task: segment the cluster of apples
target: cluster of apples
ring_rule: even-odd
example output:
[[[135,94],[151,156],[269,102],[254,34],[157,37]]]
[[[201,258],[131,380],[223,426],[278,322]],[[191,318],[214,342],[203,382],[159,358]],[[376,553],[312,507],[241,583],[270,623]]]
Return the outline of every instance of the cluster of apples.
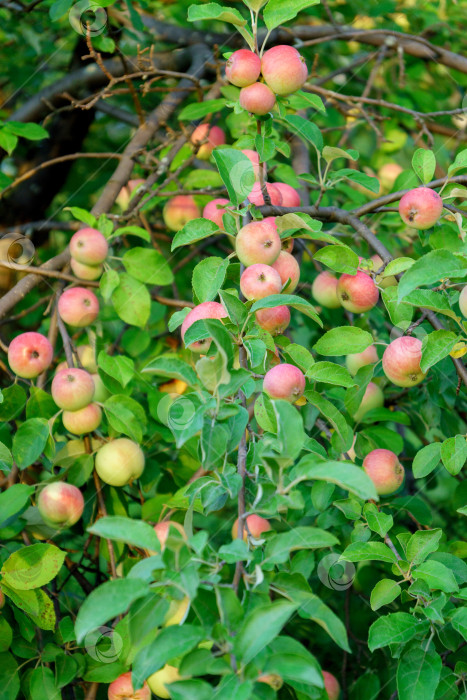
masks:
[[[81,279],[90,281],[97,280],[101,275],[103,271],[103,265],[108,253],[108,243],[105,237],[97,229],[91,228],[83,228],[72,236],[69,247],[71,258],[70,265],[75,275]]]

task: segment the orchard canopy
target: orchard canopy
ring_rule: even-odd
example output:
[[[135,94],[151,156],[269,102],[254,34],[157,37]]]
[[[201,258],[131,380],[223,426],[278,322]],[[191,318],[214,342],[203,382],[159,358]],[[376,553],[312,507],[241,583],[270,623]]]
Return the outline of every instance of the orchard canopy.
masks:
[[[467,5],[457,0],[226,0],[0,0],[0,700],[380,700],[460,700],[467,697],[467,247]]]

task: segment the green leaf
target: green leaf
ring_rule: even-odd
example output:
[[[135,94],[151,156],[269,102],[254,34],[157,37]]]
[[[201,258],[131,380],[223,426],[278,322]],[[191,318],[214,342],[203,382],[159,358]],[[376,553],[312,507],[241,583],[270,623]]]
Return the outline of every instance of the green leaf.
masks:
[[[13,384],[13,385],[2,390],[2,401],[0,404],[0,421],[10,421],[17,417],[23,410],[26,404],[27,399],[25,390],[18,384]]]
[[[23,484],[14,484],[4,491],[0,493],[0,527],[3,527],[5,522],[9,519],[22,511],[25,506],[29,503],[30,496],[34,491],[36,487]]]
[[[173,313],[169,320],[168,324],[168,328],[170,332],[174,331],[180,326],[181,326],[186,316],[190,313],[191,309],[190,307],[185,307],[177,312]]]
[[[243,539],[241,540],[237,538],[233,540],[229,543],[221,546],[219,550],[219,556],[228,563],[235,563],[238,561],[247,561],[251,560],[252,556],[247,544]]]
[[[9,649],[13,639],[13,631],[11,627],[3,615],[0,619],[0,653],[2,654]]]
[[[150,243],[151,241],[151,236],[147,230],[139,226],[133,225],[119,228],[110,236],[109,235],[109,240],[125,235],[131,235],[142,239]]]
[[[197,264],[193,271],[193,279],[192,277],[193,290],[199,302],[211,301],[215,299],[224,282],[229,262],[229,258],[208,257]]]
[[[398,286],[392,286],[381,290],[382,299],[393,325],[400,327],[408,327],[413,317],[414,309],[406,303],[399,303],[398,296]]]
[[[301,459],[292,472],[290,476],[291,480],[298,478],[305,480],[318,480],[333,483],[365,500],[373,499],[378,500],[374,485],[371,480],[362,469],[348,462],[326,462],[317,463],[315,457],[307,455]]]
[[[371,334],[355,326],[335,327],[324,334],[313,347],[315,351],[322,355],[331,356],[339,356],[363,352],[368,347],[374,342]]]
[[[354,542],[347,547],[341,555],[340,559],[351,562],[370,561],[381,561],[391,563],[395,563],[397,560],[396,556],[390,548],[384,543],[369,541],[371,542]]]
[[[350,152],[338,147],[324,146],[322,154],[324,159],[329,163],[338,158],[343,158],[347,159],[354,160],[358,159],[358,154],[354,151]]]
[[[398,597],[402,590],[400,586],[396,581],[388,579],[382,579],[376,584],[371,593],[370,598],[370,603],[372,610],[376,611],[383,606],[389,604]]]
[[[100,351],[98,358],[98,365],[101,370],[114,379],[123,387],[124,387],[130,382],[134,375],[134,363],[132,359],[122,355],[117,355],[113,356],[109,355],[104,351]]]
[[[86,210],[78,207],[65,207],[65,211],[70,211],[71,215],[77,220],[87,224],[88,226],[92,227],[96,227],[97,223],[97,219],[90,213]]]
[[[467,459],[467,443],[466,438],[462,435],[455,435],[457,436],[446,439],[441,445],[440,454],[443,464],[449,473],[455,476],[461,471]]]
[[[301,138],[311,143],[318,151],[322,151],[324,144],[323,137],[319,128],[312,122],[305,118],[298,115],[290,114],[285,117],[285,121],[290,130],[291,131]],[[296,4],[296,0],[287,0],[286,5],[289,1],[292,4]],[[278,3],[284,4],[281,0],[277,0]]]
[[[44,450],[48,440],[50,433],[48,422],[42,418],[31,418],[23,423],[16,432],[13,441],[13,446],[12,451],[14,459],[20,469],[24,469],[34,463],[40,456]]]
[[[121,320],[130,325],[141,327],[145,326],[149,318],[151,306],[151,298],[148,290],[143,283],[135,279],[127,273],[123,273],[119,277],[120,282],[118,287],[113,292],[111,298],[113,306]]]
[[[16,147],[18,142],[18,138],[14,134],[10,133],[4,128],[0,128],[0,148],[3,148],[10,156]]]
[[[53,545],[43,543],[24,547],[14,553],[4,562],[1,572],[4,582],[9,586],[18,590],[27,590],[41,587],[53,579],[58,573],[64,561],[66,553]]]
[[[60,689],[56,687],[54,674],[52,670],[45,666],[41,665],[33,670],[28,680],[29,689],[29,693],[31,700],[45,700],[46,697],[49,700],[61,700],[62,696]]]
[[[423,372],[427,372],[429,368],[449,355],[449,354],[458,340],[458,335],[450,331],[444,330],[436,330],[424,337],[422,343],[422,356],[420,366]]]
[[[223,181],[227,189],[229,200],[236,206],[240,206],[247,198],[251,193],[255,180],[255,175],[253,166],[249,158],[240,151],[233,148],[225,147],[227,148],[216,148],[213,152],[213,156]]]
[[[173,282],[173,274],[167,262],[162,254],[156,250],[142,247],[136,247],[130,249],[123,255],[122,262],[128,273],[134,278],[149,285],[155,285],[159,286],[168,285]]]
[[[313,258],[335,271],[340,273],[355,274],[357,270],[359,262],[359,256],[350,248],[344,245],[330,245],[319,249],[313,256]]]
[[[434,250],[424,255],[415,262],[404,274],[398,285],[398,295],[399,301],[401,300],[418,287],[432,284],[438,282],[444,278],[458,277],[462,278],[467,275],[467,260],[456,256],[447,250],[441,249],[439,250]]]
[[[306,390],[304,394],[307,401],[314,405],[325,417],[331,424],[336,431],[331,439],[333,447],[341,453],[345,452],[351,447],[353,440],[353,432],[341,412],[337,409],[333,403],[323,397],[317,391]]]
[[[224,290],[220,290],[219,295],[222,303],[228,314],[231,321],[238,327],[242,327],[247,317],[248,313],[246,307],[235,294],[233,294]]]
[[[293,19],[304,9],[319,3],[319,0],[269,0],[269,1],[263,11],[263,19],[269,31]]]
[[[105,270],[100,279],[99,284],[99,289],[102,296],[107,303],[111,297],[111,296],[114,291],[118,286],[120,281],[119,275],[116,270],[110,269]]]
[[[431,181],[435,172],[436,166],[436,159],[434,154],[431,150],[420,148],[415,151],[415,152],[412,158],[412,166],[414,171],[421,181],[425,185]]]
[[[140,404],[130,397],[122,394],[116,394],[109,397],[103,405],[106,416],[110,424],[116,431],[124,433],[137,442],[141,442],[143,434],[143,430],[146,426],[146,416],[143,408]]]
[[[404,644],[417,635],[425,631],[429,628],[429,621],[425,619],[421,621],[417,620],[414,616],[404,612],[397,612],[378,618],[371,626],[369,632],[368,646],[371,652],[392,644]]]
[[[79,609],[75,624],[75,633],[78,644],[82,643],[88,634],[113,619],[126,612],[133,602],[146,595],[149,591],[149,585],[139,579],[115,579],[106,582],[91,592]]]
[[[184,107],[178,115],[178,119],[182,121],[191,121],[200,119],[206,116],[206,115],[219,112],[222,108],[226,106],[227,102],[226,98],[219,98],[217,99],[208,100],[198,103],[190,104]]]
[[[174,379],[179,379],[194,387],[198,382],[195,372],[188,364],[177,358],[173,357],[168,357],[162,356],[150,361],[142,370],[142,373],[148,373],[163,377]]]
[[[433,700],[439,682],[442,666],[442,660],[438,653],[431,648],[427,649],[422,645],[415,644],[408,649],[404,651],[399,662],[397,672],[397,687],[399,700]]]
[[[202,218],[197,218],[186,223],[181,230],[176,233],[173,239],[171,250],[173,251],[182,246],[197,242],[214,234],[220,231],[219,230],[218,226],[210,220]]]
[[[424,289],[418,289],[405,296],[404,303],[400,306],[409,305],[425,309],[433,310],[448,316],[451,318],[456,319],[457,315],[451,308],[448,297],[445,293]],[[395,292],[398,287],[392,287]]]
[[[456,156],[455,160],[448,168],[448,174],[450,175],[456,171],[460,169],[467,168],[467,149],[462,150],[464,151],[459,152]]]
[[[391,260],[385,268],[383,273],[383,277],[386,277],[396,275],[408,269],[413,265],[415,261],[411,258],[407,257],[402,257]]]
[[[255,302],[251,308],[249,313],[254,313],[260,309],[271,308],[281,305],[291,306],[311,318],[322,327],[322,323],[313,306],[306,300],[298,296],[289,294],[279,294],[266,297]]]
[[[49,137],[48,131],[38,124],[34,123],[25,123],[13,121],[10,121],[5,124],[5,128],[11,133],[29,140],[41,140]]]
[[[319,528],[302,526],[293,528],[287,532],[278,534],[268,539],[267,541],[263,563],[281,564],[286,562],[289,558],[290,552],[300,550],[311,550],[334,546],[339,543],[338,539],[328,532]]]
[[[27,614],[32,620],[35,625],[45,630],[54,630],[56,623],[55,613],[53,604],[51,600],[41,588],[26,590],[19,590],[9,587],[3,581],[2,586],[3,592],[11,599],[13,603]]]
[[[264,605],[260,605],[253,609],[246,617],[237,635],[233,641],[234,653],[237,658],[244,664],[251,662],[280,632],[282,628],[297,608],[297,604],[282,600]]]
[[[456,610],[450,620],[452,627],[463,636],[463,639],[467,641],[467,608],[463,607]]]
[[[420,450],[416,454],[412,464],[412,470],[415,478],[421,478],[427,476],[436,468],[440,461],[441,457],[441,443],[433,443],[425,446]]]
[[[441,529],[435,529],[433,530],[421,530],[414,533],[410,538],[406,547],[406,560],[415,565],[424,561],[430,553],[437,551],[443,533]]]
[[[322,100],[318,95],[299,90],[295,93],[287,97],[289,105],[295,110],[312,108],[319,112],[326,113],[326,109]],[[349,154],[347,157],[351,157]]]
[[[451,570],[439,562],[429,559],[413,570],[412,575],[415,580],[423,580],[428,585],[430,589],[444,591],[442,592],[450,593],[458,591],[458,585],[454,576]]]
[[[13,458],[11,453],[9,449],[0,441],[0,470],[8,474],[13,466]]]
[[[160,552],[160,542],[152,526],[142,520],[137,520],[126,517],[118,516],[105,516],[96,521],[87,531],[102,538],[118,541],[130,545],[155,552]]]
[[[330,384],[340,386],[349,387],[353,385],[354,381],[347,369],[344,367],[331,362],[317,362],[309,368],[306,373],[306,377],[311,380]]]
[[[380,188],[380,184],[378,179],[367,174],[350,168],[343,168],[332,173],[332,180],[343,178],[355,182],[374,193],[379,193]]]
[[[298,344],[292,343],[283,349],[284,353],[288,355],[292,359],[294,363],[306,373],[311,368],[315,361],[311,353],[305,348]]]
[[[378,533],[383,538],[392,527],[393,525],[393,517],[381,511],[372,503],[369,503],[364,505],[363,513],[371,530]]]

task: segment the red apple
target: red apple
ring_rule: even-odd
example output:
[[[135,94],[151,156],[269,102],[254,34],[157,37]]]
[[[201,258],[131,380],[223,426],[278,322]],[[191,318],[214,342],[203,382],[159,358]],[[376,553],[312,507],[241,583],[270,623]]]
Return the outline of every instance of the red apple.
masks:
[[[377,304],[379,297],[379,292],[372,278],[362,271],[357,271],[356,275],[343,274],[338,281],[337,292],[341,305],[347,310],[354,313],[362,313],[370,310]]]
[[[282,399],[294,403],[303,395],[305,388],[305,377],[302,371],[293,365],[284,363],[277,365],[268,371],[265,376],[263,382],[263,390],[271,399]]]
[[[76,435],[82,435],[93,432],[99,427],[102,419],[102,412],[100,407],[95,403],[91,403],[81,409],[76,411],[64,411],[62,415],[63,424],[66,430]]]
[[[384,406],[384,395],[380,387],[371,381],[366,389],[359,407],[353,416],[356,422],[359,422],[364,416],[367,413],[372,409],[379,408]]]
[[[279,45],[270,49],[264,53],[261,63],[261,68],[262,74],[267,84],[276,95],[287,95],[297,91],[305,84],[308,76],[308,71],[305,60],[295,48],[287,45]]]
[[[151,691],[147,683],[145,681],[142,688],[136,691],[133,689],[131,672],[128,672],[121,675],[108,686],[108,700],[151,700]]]
[[[258,116],[262,116],[268,114],[273,108],[276,102],[276,97],[273,91],[266,85],[263,83],[257,82],[246,87],[242,88],[239,96],[240,106],[248,112]]]
[[[8,362],[11,369],[17,376],[28,379],[35,378],[49,367],[53,358],[53,349],[51,344],[45,336],[36,332],[25,332],[15,337],[11,342],[8,349]]]
[[[221,319],[227,317],[227,313],[222,304],[215,302],[203,302],[195,307],[188,313],[183,322],[181,328],[181,334],[183,342],[186,331],[191,325],[197,321],[203,319]],[[207,352],[211,344],[212,340],[211,337],[195,342],[188,346],[188,349],[194,352]]]
[[[324,682],[325,690],[328,696],[329,700],[338,700],[340,693],[340,686],[337,680],[334,675],[326,671],[322,671]]]
[[[422,372],[420,365],[421,358],[422,342],[417,338],[409,336],[401,336],[390,343],[384,352],[382,360],[383,371],[388,379],[394,384],[401,387],[410,387],[418,384],[425,378],[426,373]]]
[[[328,271],[323,271],[317,275],[312,284],[312,295],[316,302],[323,307],[333,309],[339,308],[341,306],[339,298],[337,294],[338,279],[333,274]]]
[[[240,281],[241,292],[247,300],[258,300],[281,292],[282,284],[279,273],[270,266],[263,264],[253,264],[243,271]]]
[[[279,273],[281,279],[282,285],[285,285],[290,278],[290,282],[283,290],[284,293],[292,294],[295,290],[300,279],[300,268],[296,259],[288,252],[281,250],[277,259],[271,266]]]
[[[140,179],[135,179],[129,180],[127,184],[123,187],[121,189],[116,199],[116,203],[119,205],[122,210],[126,210],[128,207],[133,194],[137,188],[145,182],[144,179],[138,178]]]
[[[226,140],[224,131],[220,127],[216,126],[210,127],[207,123],[197,126],[191,135],[191,143],[194,145],[202,144],[198,150],[197,157],[202,160],[208,160],[215,147],[225,144]]]
[[[192,220],[200,217],[200,210],[193,197],[189,195],[178,195],[168,200],[163,210],[163,218],[166,225],[169,230],[177,232],[187,223]]]
[[[272,530],[272,528],[268,520],[256,514],[247,515],[246,524],[243,529],[243,538],[246,542],[249,534],[255,539],[260,539],[262,534]],[[232,528],[232,538],[235,539],[238,537],[238,519],[237,517]]]
[[[265,330],[274,335],[282,334],[288,326],[291,318],[289,310],[287,306],[278,306],[267,309],[262,309],[256,312],[255,316],[257,324],[264,330]]]
[[[61,295],[58,302],[58,311],[61,318],[66,324],[76,327],[83,327],[91,325],[97,318],[99,311],[99,303],[95,294],[89,290],[82,287],[74,287],[66,289]]]
[[[74,275],[82,280],[91,281],[97,280],[102,274],[104,269],[102,265],[97,265],[93,266],[84,264],[77,261],[73,258],[71,258],[70,263],[71,269]]]
[[[258,55],[252,51],[245,49],[241,49],[234,52],[229,58],[226,65],[226,78],[234,85],[241,88],[249,86],[257,81],[261,72],[261,61]]]
[[[46,523],[58,527],[69,527],[75,524],[81,517],[84,507],[84,499],[80,490],[75,486],[64,482],[58,481],[46,485],[40,492],[38,499],[38,509],[42,517]]]
[[[182,537],[186,539],[186,533],[182,525],[175,521],[170,520],[168,521],[163,521],[155,525],[154,529],[161,546],[161,551],[164,551],[167,540],[168,539],[170,530],[173,529],[177,530]]]
[[[349,354],[346,358],[346,365],[348,370],[353,377],[361,367],[378,362],[378,357],[375,345],[371,345],[360,353]]]
[[[220,230],[224,230],[223,217],[227,209],[226,205],[230,204],[229,200],[224,198],[218,198],[209,202],[205,207],[203,211],[203,218],[210,220],[218,226]]]
[[[140,477],[144,470],[145,462],[144,454],[139,445],[128,438],[119,438],[110,441],[98,450],[95,460],[95,468],[98,475],[103,482],[112,486],[123,486]]]
[[[76,368],[61,369],[55,375],[51,387],[51,391],[53,399],[58,406],[67,411],[77,411],[85,407],[92,401],[94,393],[94,383],[92,377],[87,371]]]
[[[443,208],[443,204],[442,199],[437,192],[427,187],[418,187],[407,192],[401,199],[399,205],[399,213],[404,222],[409,226],[418,230],[424,230],[430,228],[438,221],[441,216]]]
[[[365,456],[363,463],[363,469],[373,482],[375,486],[377,494],[383,496],[391,494],[398,490],[403,482],[405,473],[403,467],[400,463],[396,454],[389,450],[385,449],[375,449]]]
[[[265,203],[264,197],[261,186],[259,182],[255,182],[253,186],[252,190],[248,197],[249,202],[257,206],[263,206]],[[269,195],[269,197],[273,206],[282,206],[282,196],[279,190],[275,184],[267,183],[266,185],[266,189]],[[276,228],[277,231],[277,225]]]
[[[253,265],[259,263],[268,265],[276,261],[281,251],[281,242],[276,228],[263,220],[249,223],[242,227],[236,237],[236,253],[241,263],[247,266]]]
[[[106,238],[97,229],[91,228],[83,228],[76,232],[72,237],[69,245],[71,257],[80,263],[87,265],[98,265],[104,262],[108,253],[108,244]]]
[[[294,207],[301,207],[301,201],[300,196],[297,191],[292,187],[285,183],[277,182],[273,184],[279,191],[282,197],[282,206],[291,208]]]

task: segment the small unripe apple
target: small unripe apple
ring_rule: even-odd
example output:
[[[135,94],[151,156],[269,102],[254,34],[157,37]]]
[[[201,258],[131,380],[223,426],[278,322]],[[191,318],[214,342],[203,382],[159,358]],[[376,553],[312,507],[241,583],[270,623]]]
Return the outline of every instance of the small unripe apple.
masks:
[[[261,309],[255,313],[255,317],[256,321],[261,328],[274,335],[282,334],[289,325],[291,317],[290,312],[287,306],[279,306],[267,309]]]
[[[271,112],[276,102],[276,97],[273,91],[264,83],[257,82],[241,89],[239,98],[240,106],[248,112],[258,116],[263,116]]]
[[[282,286],[281,278],[278,272],[268,265],[262,264],[253,264],[243,271],[240,281],[240,288],[242,293],[247,300],[258,300],[274,294],[280,294]]]
[[[343,274],[338,281],[337,292],[341,305],[347,310],[354,313],[362,313],[370,310],[377,304],[379,297],[379,292],[372,278],[362,271],[357,271],[356,275]]]
[[[409,226],[418,230],[424,230],[430,228],[438,221],[441,216],[443,208],[443,204],[442,199],[437,192],[427,187],[418,187],[406,193],[401,199],[399,205],[399,213],[404,222]]]
[[[467,285],[465,286],[464,286],[460,294],[459,299],[458,301],[460,310],[465,319],[466,317],[467,319]]]
[[[102,412],[100,407],[96,403],[91,403],[81,409],[76,411],[64,411],[62,415],[63,424],[66,430],[76,435],[82,435],[93,432],[99,427],[102,419]]]
[[[281,250],[277,259],[271,266],[279,273],[281,279],[282,285],[285,285],[290,278],[290,282],[282,291],[290,294],[294,292],[300,279],[300,268],[296,259],[288,252]]]
[[[271,530],[272,528],[268,520],[256,514],[247,515],[246,524],[243,529],[243,538],[245,542],[248,540],[248,533],[255,539],[260,539],[262,534]],[[234,539],[238,538],[238,517],[232,527],[232,538]]]
[[[262,74],[267,84],[276,95],[288,95],[300,89],[306,81],[308,76],[308,71],[305,60],[295,48],[285,45],[278,45],[265,52],[262,58],[261,65]]]
[[[93,266],[84,264],[77,261],[73,258],[71,258],[70,263],[71,269],[74,275],[79,278],[88,281],[93,281],[98,279],[102,274],[104,269],[103,265],[99,265]]]
[[[58,311],[61,318],[66,324],[76,327],[83,327],[91,325],[97,318],[99,311],[99,303],[95,294],[89,290],[82,287],[74,287],[66,290],[61,294],[58,303]]]
[[[255,182],[252,188],[252,190],[248,197],[249,202],[257,206],[263,206],[265,203],[264,197],[261,186],[259,182]],[[275,184],[267,183],[266,186],[266,190],[269,196],[272,206],[282,206],[282,196]]]
[[[51,344],[45,336],[36,332],[25,332],[15,337],[11,342],[8,348],[8,362],[11,369],[17,376],[28,379],[35,378],[49,367],[53,358],[53,349]]]
[[[370,410],[384,406],[384,395],[380,387],[371,381],[366,389],[359,407],[353,416],[358,423]]]
[[[171,601],[163,623],[163,627],[166,627],[183,624],[187,617],[190,607],[190,598],[187,596],[180,600],[173,600]]]
[[[91,374],[95,388],[95,392],[93,398],[94,401],[98,403],[103,403],[110,395],[110,393],[105,386],[99,374],[94,373]]]
[[[57,527],[70,527],[76,523],[81,517],[84,509],[84,499],[80,490],[74,485],[63,482],[55,482],[46,485],[40,492],[38,499],[38,509],[45,522]]]
[[[181,334],[183,342],[186,331],[191,325],[197,321],[203,319],[221,319],[227,317],[227,313],[224,307],[219,302],[203,302],[192,309],[185,318],[181,327]],[[188,349],[194,352],[207,352],[211,344],[212,340],[211,338],[207,338],[195,342],[188,346]]]
[[[259,155],[257,152],[250,149],[243,149],[241,152],[250,160],[253,166],[255,176],[256,180],[260,180],[260,164]],[[264,176],[266,176],[266,164],[264,163],[262,167]]]
[[[154,694],[161,699],[166,700],[170,698],[170,691],[166,686],[182,679],[177,668],[173,666],[166,664],[163,668],[151,675],[147,680],[149,687]]]
[[[281,243],[280,238],[275,227],[269,223],[263,220],[249,223],[242,227],[236,237],[235,241],[236,253],[241,263],[247,266],[259,263],[267,265],[272,264],[278,257],[281,251]]]
[[[396,286],[398,283],[396,277],[392,276],[387,276],[389,277],[384,277],[378,280],[378,284],[381,288],[386,289],[387,287]],[[371,270],[376,273],[383,265],[383,259],[378,255],[376,254],[371,256],[370,260],[372,265]]]
[[[147,683],[144,682],[143,687],[135,692],[132,683],[131,672],[128,672],[121,675],[109,685],[108,692],[108,700],[151,700],[151,691]]]
[[[378,174],[378,178],[380,182],[382,190],[388,193],[392,188],[398,176],[403,172],[403,168],[396,163],[386,163],[379,169]]]
[[[339,308],[341,306],[339,298],[337,294],[338,279],[333,274],[328,271],[323,271],[317,275],[313,282],[311,291],[313,297],[317,303],[326,308],[333,309]]]
[[[191,143],[194,145],[202,144],[198,150],[197,157],[202,160],[208,160],[210,157],[215,147],[225,144],[226,140],[224,131],[220,127],[216,126],[209,127],[209,124],[200,124],[193,132],[191,138]]]
[[[418,384],[425,378],[426,373],[422,372],[420,365],[421,358],[422,342],[417,338],[409,336],[401,336],[390,343],[384,352],[382,360],[382,364],[383,370],[387,378],[394,384],[401,387],[410,387]]]
[[[123,486],[129,483],[134,479],[139,478],[143,473],[145,462],[144,454],[139,445],[128,438],[118,438],[107,443],[97,451],[95,462],[96,472],[103,482],[112,486]]]
[[[223,217],[227,209],[226,205],[230,204],[229,200],[224,198],[217,198],[208,203],[205,207],[203,211],[203,218],[210,220],[218,226],[220,230],[224,230]]]
[[[83,228],[76,232],[72,237],[69,245],[71,257],[80,263],[87,265],[100,265],[106,259],[108,252],[108,244],[106,239],[101,232],[93,228]]]
[[[225,70],[227,79],[234,85],[241,88],[249,86],[257,81],[261,72],[261,61],[258,55],[252,51],[245,49],[241,49],[234,52],[228,59]]]
[[[337,680],[334,675],[326,671],[322,671],[324,682],[325,690],[328,696],[329,700],[338,700],[340,693],[340,686]]]
[[[77,353],[80,361],[84,369],[85,369],[91,373],[97,373],[97,366],[95,354],[95,350],[90,345],[86,344],[77,347]]]
[[[177,232],[187,223],[192,220],[200,217],[200,210],[193,197],[189,195],[178,195],[168,200],[163,210],[163,218],[166,225],[169,230]]]
[[[161,546],[161,551],[164,551],[167,540],[169,536],[170,529],[172,528],[178,531],[182,536],[182,537],[186,538],[186,533],[182,525],[175,521],[163,521],[155,525],[154,529]]]
[[[66,411],[77,411],[88,405],[93,399],[95,388],[94,382],[91,376],[87,371],[76,368],[69,368],[58,371],[55,375],[51,387],[51,391],[53,399],[58,406]]]
[[[371,345],[360,353],[350,354],[346,356],[346,365],[348,370],[353,377],[361,367],[378,362],[378,357],[375,345]]]
[[[273,184],[279,191],[282,197],[282,206],[287,207],[301,207],[301,201],[300,196],[296,189],[289,185],[281,182],[277,182]]]
[[[385,449],[375,449],[365,456],[363,463],[363,469],[373,482],[378,495],[388,495],[396,492],[403,482],[405,473],[403,467],[400,463],[396,454],[389,450]]]
[[[129,180],[127,184],[123,187],[121,189],[116,199],[116,203],[118,204],[123,211],[127,209],[133,194],[137,188],[145,182],[144,179],[138,178],[140,179],[135,179]]]
[[[277,365],[268,371],[265,376],[263,382],[263,390],[271,399],[282,399],[292,403],[296,402],[303,394],[305,390],[305,377],[302,371],[293,365],[285,363]]]

